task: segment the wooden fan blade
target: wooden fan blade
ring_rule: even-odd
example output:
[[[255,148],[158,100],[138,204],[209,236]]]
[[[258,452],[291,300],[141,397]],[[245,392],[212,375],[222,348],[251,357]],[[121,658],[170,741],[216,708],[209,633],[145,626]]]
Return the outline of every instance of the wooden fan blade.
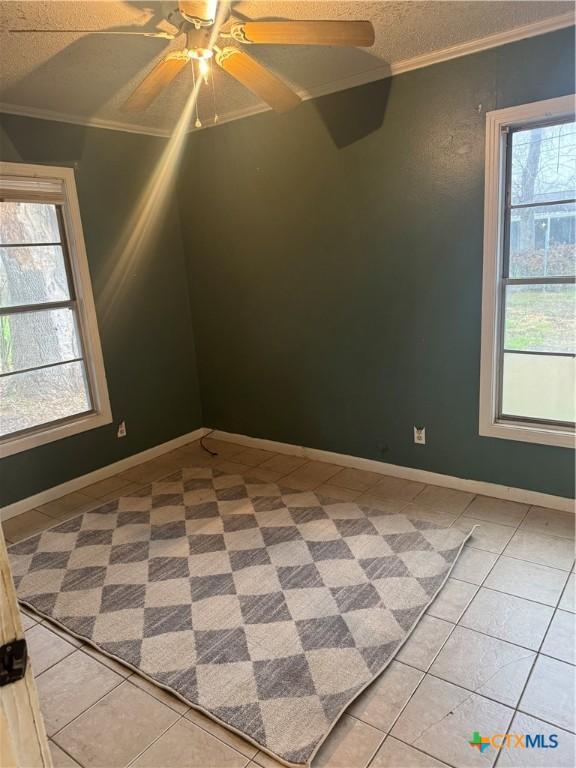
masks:
[[[373,45],[375,38],[374,29],[370,21],[260,21],[251,21],[240,24],[235,24],[232,28],[231,34],[236,40],[253,43],[295,45],[320,45],[368,47]]]
[[[135,112],[144,110],[149,106],[165,87],[169,85],[190,60],[184,51],[176,51],[160,61],[142,81],[127,100],[122,107],[122,111]]]
[[[178,6],[181,13],[184,17],[191,20],[196,20],[202,26],[213,24],[216,18],[216,14],[217,0],[179,0]]]
[[[247,88],[278,112],[284,112],[297,106],[301,101],[300,97],[281,80],[269,70],[243,51],[232,47],[227,47],[217,52],[216,60],[218,65]]]

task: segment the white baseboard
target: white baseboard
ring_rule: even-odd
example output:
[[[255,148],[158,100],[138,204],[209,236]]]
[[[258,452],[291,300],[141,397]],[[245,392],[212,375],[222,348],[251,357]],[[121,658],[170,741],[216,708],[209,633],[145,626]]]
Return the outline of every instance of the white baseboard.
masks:
[[[274,452],[305,457],[312,460],[327,462],[347,467],[374,472],[384,475],[420,482],[531,505],[539,506],[575,513],[575,501],[569,498],[481,481],[461,478],[419,469],[386,463],[375,460],[351,456],[343,454],[225,432],[216,430],[210,435],[216,439],[237,443]]]
[[[211,430],[205,428],[200,428],[176,438],[113,463],[36,494],[0,508],[0,520],[5,520],[70,493],[81,490],[82,488],[126,470],[183,446],[202,437]]]
[[[575,503],[573,499],[481,481],[472,480],[328,451],[215,430],[201,428],[111,464],[6,506],[0,509],[0,519],[5,520],[70,493],[143,463],[198,439],[209,433],[216,439],[285,454],[305,457],[309,459],[332,463],[342,466],[375,472],[381,474],[508,500],[575,513]]]

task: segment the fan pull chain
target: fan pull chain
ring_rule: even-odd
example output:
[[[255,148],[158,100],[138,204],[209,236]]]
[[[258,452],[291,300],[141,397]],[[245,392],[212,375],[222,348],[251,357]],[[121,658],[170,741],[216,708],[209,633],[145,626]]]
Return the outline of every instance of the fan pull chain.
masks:
[[[219,116],[217,112],[216,105],[216,100],[214,80],[214,72],[213,67],[210,67],[211,88],[212,94],[212,103],[214,116],[213,121],[216,124],[219,120]]]
[[[194,61],[195,60],[191,59],[191,63],[193,80],[193,88],[196,95],[195,102],[195,111],[196,115],[195,126],[197,128],[201,128],[202,124],[199,118],[198,105],[198,94],[196,91],[196,78],[194,65]]]

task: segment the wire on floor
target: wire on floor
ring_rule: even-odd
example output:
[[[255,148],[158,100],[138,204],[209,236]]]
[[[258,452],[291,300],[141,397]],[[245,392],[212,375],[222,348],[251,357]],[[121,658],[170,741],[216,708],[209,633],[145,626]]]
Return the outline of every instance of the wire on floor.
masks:
[[[200,438],[199,443],[203,450],[204,450],[212,456],[219,456],[218,452],[213,451],[207,447],[204,443],[204,440],[211,435],[214,431],[215,430],[210,430],[207,434]]]

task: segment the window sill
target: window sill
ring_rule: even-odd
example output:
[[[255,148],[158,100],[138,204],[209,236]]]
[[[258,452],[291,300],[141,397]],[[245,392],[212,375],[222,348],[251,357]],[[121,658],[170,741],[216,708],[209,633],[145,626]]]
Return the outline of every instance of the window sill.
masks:
[[[495,422],[487,424],[480,424],[479,432],[480,436],[504,439],[546,445],[569,448],[575,448],[575,432],[568,430],[562,430],[543,427],[538,427],[532,424],[528,424],[501,422]]]
[[[52,427],[45,427],[38,431],[25,434],[13,438],[5,437],[0,442],[0,459],[18,453],[86,431],[112,423],[112,416],[110,412],[101,412],[99,413],[92,413],[65,423],[56,424]]]

